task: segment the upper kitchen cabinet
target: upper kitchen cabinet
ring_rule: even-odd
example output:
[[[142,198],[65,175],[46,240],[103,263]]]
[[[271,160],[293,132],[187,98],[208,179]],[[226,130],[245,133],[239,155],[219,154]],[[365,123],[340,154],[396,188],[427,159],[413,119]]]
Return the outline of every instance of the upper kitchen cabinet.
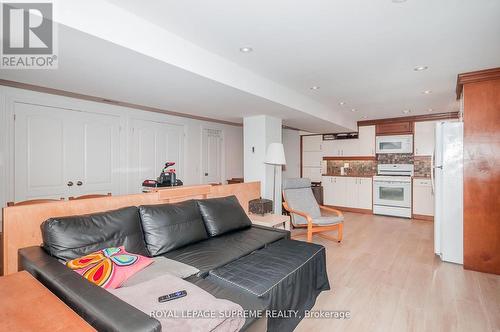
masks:
[[[436,121],[426,121],[424,122],[415,122],[414,129],[414,155],[419,156],[428,156],[432,155],[434,149],[435,141],[435,131]]]
[[[376,125],[376,134],[379,135],[392,135],[409,134],[413,133],[413,122],[411,121],[402,121],[400,122],[391,122],[381,123]]]
[[[357,155],[362,156],[375,156],[375,125],[369,126],[359,126],[359,132],[358,145],[359,147]]]
[[[337,139],[323,142],[323,155],[329,157],[350,157],[371,156],[375,156],[375,126],[363,126],[359,127],[358,138],[356,139]]]
[[[305,152],[318,152],[322,151],[322,146],[323,142],[322,135],[313,135],[311,136],[302,136],[302,150]]]

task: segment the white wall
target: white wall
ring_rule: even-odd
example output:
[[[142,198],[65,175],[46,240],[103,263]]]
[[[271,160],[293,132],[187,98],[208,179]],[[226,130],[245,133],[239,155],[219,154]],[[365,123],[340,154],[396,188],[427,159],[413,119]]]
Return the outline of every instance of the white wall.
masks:
[[[14,186],[13,180],[14,168],[14,139],[13,103],[20,102],[90,112],[116,115],[120,116],[120,124],[125,133],[129,132],[128,128],[130,119],[137,119],[164,122],[183,125],[185,134],[184,147],[184,166],[182,179],[186,185],[201,183],[201,140],[202,128],[212,128],[222,130],[225,144],[225,159],[222,172],[224,180],[234,177],[243,177],[243,127],[235,126],[180,117],[94,102],[18,89],[0,86],[0,203],[3,207],[6,201],[13,200]],[[121,145],[127,149],[127,135],[122,135]],[[121,194],[127,194],[128,187],[124,185]],[[120,165],[127,172],[127,165]],[[122,158],[125,164],[128,158]],[[158,169],[158,174],[162,170]]]
[[[263,115],[244,118],[244,175],[245,181],[261,181],[261,194],[263,198],[272,199],[275,204],[275,211],[279,211],[281,207],[281,168],[276,170],[276,197],[273,198],[273,183],[275,166],[264,164],[267,148],[270,143],[282,143],[282,120],[277,118]]]
[[[283,129],[283,142],[285,154],[286,159],[287,163],[285,167],[283,167],[283,171],[282,175],[283,179],[290,178],[296,178],[300,177],[300,135],[299,131],[290,129]]]

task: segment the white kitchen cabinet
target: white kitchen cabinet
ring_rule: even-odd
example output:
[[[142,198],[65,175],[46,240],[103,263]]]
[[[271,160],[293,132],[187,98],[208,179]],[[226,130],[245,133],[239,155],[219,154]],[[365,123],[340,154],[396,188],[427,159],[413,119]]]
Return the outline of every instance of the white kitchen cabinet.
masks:
[[[333,188],[333,183],[332,176],[322,176],[322,180],[323,194],[323,201],[325,205],[334,205],[333,202],[334,197]]]
[[[333,192],[332,199],[332,205],[337,206],[345,206],[346,202],[347,202],[346,189],[347,178],[345,177],[341,177],[335,176],[337,177],[332,177],[332,194]]]
[[[302,154],[302,163],[303,167],[321,167],[322,165],[323,156],[322,152],[316,151],[304,151]]]
[[[413,214],[429,216],[434,216],[434,195],[432,191],[431,179],[413,179]]]
[[[308,178],[313,182],[317,182],[322,181],[322,168],[320,167],[303,167],[302,176],[304,178]]]
[[[433,152],[435,143],[435,131],[436,121],[426,121],[424,122],[415,122],[414,135],[414,155],[419,156],[431,156]]]
[[[324,156],[331,156],[335,157],[342,156],[349,156],[353,155],[354,150],[355,152],[357,139],[335,139],[337,140],[325,141],[324,144],[325,147],[324,152]]]
[[[375,126],[374,125],[370,126],[359,126],[359,137],[357,141],[358,147],[357,156],[375,156]]]
[[[342,206],[346,203],[345,192],[345,186],[346,184],[345,177],[327,176],[323,176],[322,184],[323,188],[324,204],[334,206]]]
[[[372,210],[372,178],[353,177],[341,176],[323,176],[324,200],[325,205],[330,205],[334,206],[364,209]]]
[[[40,105],[20,103],[14,103],[15,125],[15,175],[14,179],[15,185],[14,200],[19,201],[37,198],[56,198],[81,195],[91,193],[119,192],[120,188],[119,173],[120,168],[119,161],[120,146],[119,131],[119,119],[115,116],[75,111]]]
[[[302,150],[305,151],[314,151],[318,152],[322,151],[322,146],[323,142],[322,135],[313,135],[309,136],[302,136]]]
[[[365,178],[359,177],[361,178],[356,178],[357,180],[357,200],[356,207],[362,209],[367,209],[371,210],[372,208],[372,178]]]
[[[324,141],[322,147],[323,156],[329,156],[336,157],[343,156],[347,157],[366,156],[375,156],[375,126],[363,126],[359,128],[359,134],[358,139],[340,139],[328,141]]]

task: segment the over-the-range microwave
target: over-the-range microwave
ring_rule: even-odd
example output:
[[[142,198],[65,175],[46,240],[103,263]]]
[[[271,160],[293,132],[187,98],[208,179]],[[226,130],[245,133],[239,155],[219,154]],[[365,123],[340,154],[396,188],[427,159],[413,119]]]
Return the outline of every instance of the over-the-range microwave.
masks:
[[[413,153],[413,135],[389,135],[387,136],[376,136],[376,153]]]

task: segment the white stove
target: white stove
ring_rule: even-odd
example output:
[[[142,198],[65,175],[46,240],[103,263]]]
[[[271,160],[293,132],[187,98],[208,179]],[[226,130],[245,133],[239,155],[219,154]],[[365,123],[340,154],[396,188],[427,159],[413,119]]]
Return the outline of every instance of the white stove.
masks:
[[[415,167],[411,164],[379,164],[377,167],[377,176],[373,176],[373,199],[374,197],[373,213],[377,214],[401,217],[412,218],[411,207],[412,198],[411,189],[411,181]]]

